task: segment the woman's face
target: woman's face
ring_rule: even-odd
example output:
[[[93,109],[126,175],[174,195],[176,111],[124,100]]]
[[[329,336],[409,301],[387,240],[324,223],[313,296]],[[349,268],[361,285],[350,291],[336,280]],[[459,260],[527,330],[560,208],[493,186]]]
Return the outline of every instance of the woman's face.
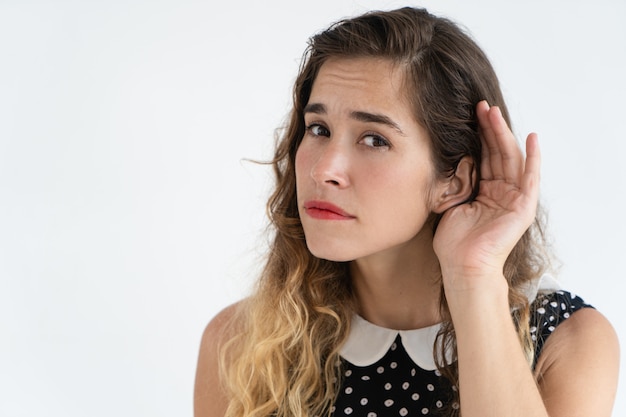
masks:
[[[306,132],[296,154],[296,176],[298,207],[309,250],[317,257],[335,261],[348,261],[405,248],[417,239],[433,208],[431,200],[436,186],[436,177],[431,159],[430,142],[423,128],[416,122],[410,106],[400,91],[404,84],[402,69],[388,61],[369,58],[342,58],[329,60],[323,64],[314,82],[310,98],[304,113]]]

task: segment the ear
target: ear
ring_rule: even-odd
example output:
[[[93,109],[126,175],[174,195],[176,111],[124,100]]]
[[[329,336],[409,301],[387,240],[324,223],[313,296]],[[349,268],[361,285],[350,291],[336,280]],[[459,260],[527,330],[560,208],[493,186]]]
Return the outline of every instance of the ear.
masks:
[[[472,194],[475,171],[473,160],[470,156],[465,156],[459,162],[453,175],[439,182],[436,188],[436,192],[433,199],[432,211],[439,214],[444,212],[450,208],[466,202]]]

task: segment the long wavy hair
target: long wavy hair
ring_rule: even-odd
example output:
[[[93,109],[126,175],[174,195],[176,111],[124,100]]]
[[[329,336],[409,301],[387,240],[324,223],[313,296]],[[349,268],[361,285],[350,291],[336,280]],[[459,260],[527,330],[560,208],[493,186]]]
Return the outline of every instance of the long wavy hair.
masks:
[[[267,210],[273,231],[267,262],[253,294],[241,303],[233,319],[234,336],[221,347],[221,371],[229,401],[227,417],[298,416],[308,417],[328,415],[341,383],[341,365],[339,350],[348,335],[355,305],[348,264],[315,258],[308,250],[297,207],[295,173],[295,155],[305,132],[303,110],[309,99],[313,83],[322,65],[331,57],[366,57],[388,59],[405,70],[404,92],[413,108],[416,120],[425,128],[431,141],[432,157],[438,176],[452,176],[460,160],[469,154],[479,172],[481,164],[481,142],[475,108],[480,99],[499,106],[506,121],[510,124],[508,112],[494,71],[485,54],[466,33],[448,19],[433,16],[423,9],[403,8],[394,11],[372,12],[336,23],[310,39],[294,86],[293,105],[287,124],[278,139],[272,163],[276,181],[275,189],[268,202]],[[541,223],[538,218],[518,242],[505,264],[504,274],[509,284],[509,302],[521,343],[531,365],[533,360],[533,347],[529,333],[529,303],[524,291],[531,281],[539,277],[547,265]],[[454,384],[458,382],[455,335],[444,294],[441,290],[440,308],[443,322],[433,353],[440,371]],[[479,182],[475,181],[470,201],[478,194]],[[445,349],[453,352],[451,360],[446,359]],[[437,218],[432,223],[436,229]]]

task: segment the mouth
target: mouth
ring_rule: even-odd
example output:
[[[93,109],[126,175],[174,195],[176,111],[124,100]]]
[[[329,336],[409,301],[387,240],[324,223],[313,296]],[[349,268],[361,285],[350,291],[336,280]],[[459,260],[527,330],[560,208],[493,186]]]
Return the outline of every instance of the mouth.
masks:
[[[324,220],[351,220],[356,218],[356,217],[346,212],[339,207],[327,202],[321,201],[306,201],[304,205],[305,212],[312,218]]]

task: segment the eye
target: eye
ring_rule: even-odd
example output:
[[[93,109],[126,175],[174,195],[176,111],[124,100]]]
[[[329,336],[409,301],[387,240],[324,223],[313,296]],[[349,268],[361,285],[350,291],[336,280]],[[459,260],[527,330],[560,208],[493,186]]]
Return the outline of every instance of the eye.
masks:
[[[386,139],[381,136],[377,135],[367,135],[362,138],[360,142],[367,146],[374,148],[380,148],[385,147],[389,148],[390,144]]]
[[[315,124],[311,124],[306,127],[307,132],[314,136],[319,136],[328,137],[330,136],[330,132],[327,128],[322,125],[313,123]]]

